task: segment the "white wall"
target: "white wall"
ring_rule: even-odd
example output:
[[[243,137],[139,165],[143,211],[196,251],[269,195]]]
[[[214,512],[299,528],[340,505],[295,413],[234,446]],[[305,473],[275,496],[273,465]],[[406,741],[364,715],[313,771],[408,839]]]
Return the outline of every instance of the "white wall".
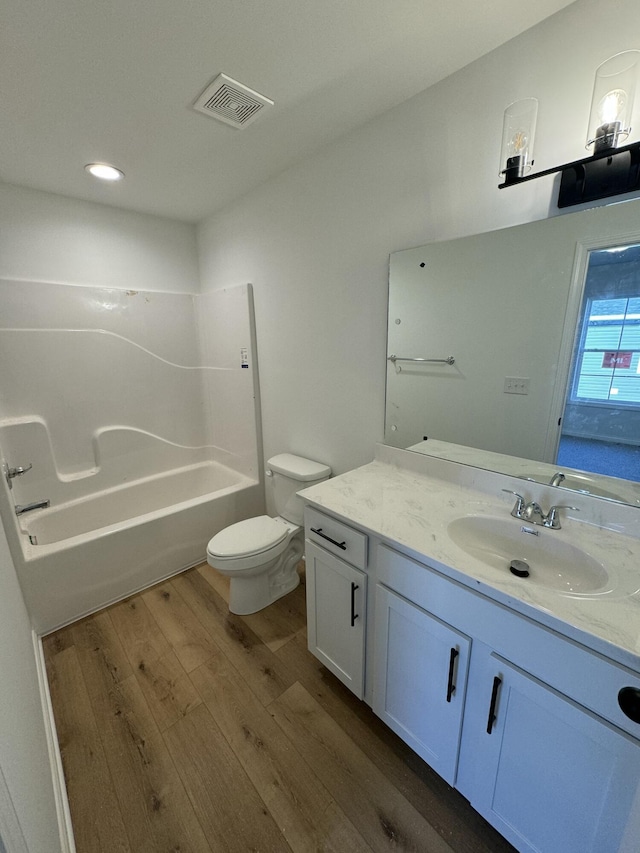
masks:
[[[61,849],[59,840],[51,773],[48,756],[30,625],[9,552],[4,531],[0,524],[0,668],[2,688],[0,692],[0,767],[14,810],[9,809],[9,831],[14,812],[29,853],[55,853]],[[0,826],[6,832],[7,815],[0,815]],[[19,838],[19,829],[12,836]],[[8,804],[2,803],[6,813]]]
[[[503,110],[512,100],[533,95],[540,100],[535,160],[540,169],[586,156],[584,146],[595,67],[611,54],[639,45],[623,34],[640,32],[640,7],[635,0],[579,1],[458,73],[370,123],[260,187],[234,205],[200,224],[198,234],[203,291],[251,280],[254,284],[265,456],[288,449],[329,463],[339,472],[371,460],[375,442],[383,438],[388,254],[424,243],[540,219],[557,212],[552,201],[554,178],[546,178],[500,192],[497,188]]]
[[[194,227],[190,224],[136,213],[29,189],[0,183],[0,278],[170,292],[198,292],[199,286]]]

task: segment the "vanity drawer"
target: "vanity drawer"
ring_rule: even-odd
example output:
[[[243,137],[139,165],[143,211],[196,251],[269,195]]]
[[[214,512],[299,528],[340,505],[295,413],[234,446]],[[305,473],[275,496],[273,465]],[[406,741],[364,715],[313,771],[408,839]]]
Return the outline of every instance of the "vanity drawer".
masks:
[[[365,570],[367,562],[367,536],[363,533],[350,527],[342,522],[311,507],[305,507],[305,518],[306,536],[309,540],[354,566]]]

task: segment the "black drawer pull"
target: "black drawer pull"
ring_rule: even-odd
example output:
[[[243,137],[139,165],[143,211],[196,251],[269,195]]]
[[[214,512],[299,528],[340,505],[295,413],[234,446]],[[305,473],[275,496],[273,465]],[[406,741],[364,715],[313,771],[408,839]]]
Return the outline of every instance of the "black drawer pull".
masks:
[[[634,722],[640,723],[640,689],[630,686],[621,689],[618,694],[618,704],[625,715]]]
[[[499,691],[502,680],[500,677],[496,676],[493,681],[493,685],[489,713],[486,730],[488,734],[492,734],[493,725],[496,719],[496,714],[495,714]]]
[[[358,617],[358,614],[355,613],[355,594],[359,587],[358,585],[353,582],[351,584],[351,622],[350,620],[351,627],[354,627],[355,621]]]
[[[322,528],[310,528],[311,532],[316,534],[322,538],[328,541],[337,547],[343,550],[347,550],[346,541],[338,542],[322,532]]]
[[[447,691],[446,701],[451,703],[451,698],[456,689],[456,685],[453,683],[456,657],[457,659],[459,652],[457,649],[452,647],[450,651],[450,656]]]

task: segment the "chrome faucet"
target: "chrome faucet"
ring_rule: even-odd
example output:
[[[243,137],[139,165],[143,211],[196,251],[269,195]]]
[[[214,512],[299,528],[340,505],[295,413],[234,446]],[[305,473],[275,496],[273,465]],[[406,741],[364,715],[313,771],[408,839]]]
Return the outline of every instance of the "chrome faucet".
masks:
[[[12,468],[5,464],[3,466],[4,471],[7,482],[9,489],[12,489],[13,485],[12,481],[14,477],[20,476],[26,473],[33,468],[31,462],[28,466],[24,467],[18,467]]]
[[[549,482],[549,486],[559,486],[567,477],[561,472],[556,472]]]
[[[44,508],[48,508],[50,505],[50,500],[48,499],[36,501],[25,505],[15,505],[15,512],[18,516],[24,513],[37,509]]]
[[[534,524],[544,525],[546,519],[543,511],[540,505],[536,501],[532,501],[525,505],[521,512],[517,517]]]
[[[579,508],[567,505],[556,505],[552,506],[546,515],[538,503],[534,501],[527,503],[522,495],[514,491],[507,489],[501,491],[514,495],[516,498],[516,502],[511,512],[511,516],[535,525],[540,525],[550,529],[561,529],[561,525],[558,510],[563,509],[568,509],[579,511]]]

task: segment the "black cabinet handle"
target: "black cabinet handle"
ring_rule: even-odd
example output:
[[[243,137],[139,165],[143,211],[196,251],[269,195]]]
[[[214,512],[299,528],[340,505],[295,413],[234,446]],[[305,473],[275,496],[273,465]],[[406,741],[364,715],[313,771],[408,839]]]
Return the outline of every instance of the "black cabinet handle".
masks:
[[[457,659],[459,652],[457,649],[452,647],[450,651],[450,657],[448,679],[446,702],[451,702],[451,698],[456,689],[456,685],[453,683],[456,657]]]
[[[354,627],[356,618],[358,618],[358,614],[355,613],[355,593],[360,587],[353,582],[351,584],[351,627]]]
[[[621,689],[618,694],[618,704],[625,715],[634,722],[640,723],[640,690],[636,687],[628,686]]]
[[[493,681],[493,685],[489,713],[486,730],[488,734],[492,734],[493,725],[496,719],[496,714],[495,714],[499,691],[502,680],[500,677],[496,676]]]
[[[322,538],[328,541],[337,547],[343,550],[347,550],[346,541],[338,542],[327,535],[323,533],[322,528],[310,528],[311,532],[316,534]]]

